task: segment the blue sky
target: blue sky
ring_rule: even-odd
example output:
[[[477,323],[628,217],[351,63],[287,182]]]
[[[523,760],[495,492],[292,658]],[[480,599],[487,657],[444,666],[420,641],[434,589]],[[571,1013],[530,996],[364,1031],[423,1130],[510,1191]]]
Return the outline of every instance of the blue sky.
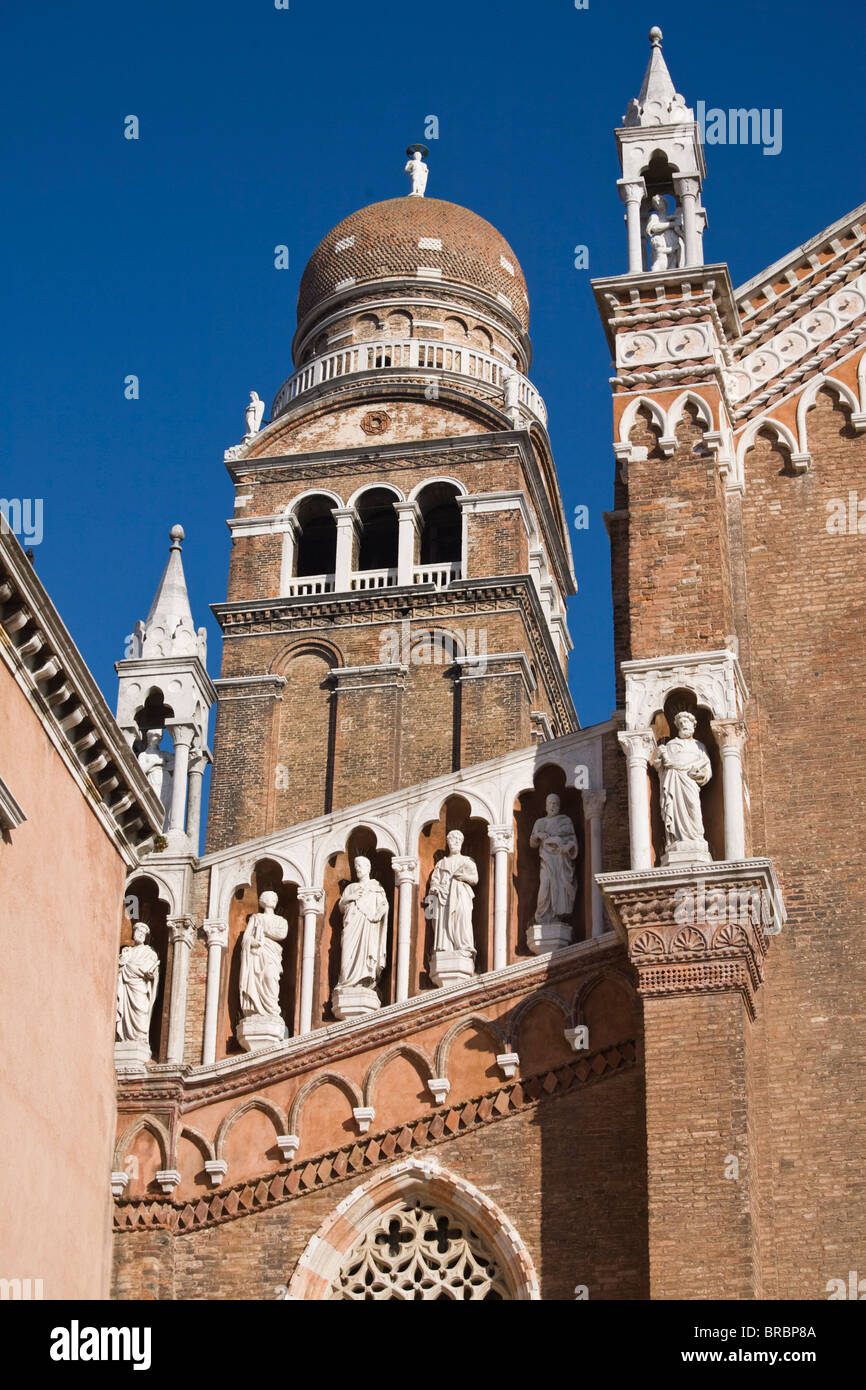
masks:
[[[532,304],[533,379],[545,397],[567,512],[589,505],[590,530],[572,534],[580,593],[571,606],[573,694],[583,725],[606,718],[613,707],[608,544],[601,516],[612,497],[610,361],[589,285],[590,277],[625,271],[626,250],[613,130],[641,84],[652,23],[663,27],[665,60],[689,105],[782,109],[784,143],[774,158],[754,146],[708,148],[706,260],[728,262],[736,286],[862,200],[862,54],[866,30],[861,3],[835,5],[830,23],[803,1],[714,5],[590,1],[581,11],[569,0],[440,1],[426,6],[296,0],[278,11],[271,0],[72,4],[6,4],[0,23],[6,58],[1,104],[5,187],[3,317],[10,350],[4,374],[2,495],[44,499],[44,537],[36,552],[36,567],[113,708],[117,689],[113,666],[136,619],[145,616],[167,553],[169,527],[180,520],[188,533],[184,557],[196,622],[209,624],[212,675],[218,674],[219,638],[207,606],[225,597],[232,493],[221,455],[243,433],[243,410],[253,387],[268,402],[288,374],[298,279],[314,246],[339,219],[362,204],[405,193],[404,148],[422,137],[427,115],[439,117],[439,139],[431,145],[429,194],[469,206],[501,228],[524,266]],[[140,140],[123,139],[124,117],[139,116]],[[140,400],[124,400],[124,377],[140,377]],[[290,270],[274,269],[276,244],[290,247]],[[573,268],[577,244],[589,247],[589,272]]]

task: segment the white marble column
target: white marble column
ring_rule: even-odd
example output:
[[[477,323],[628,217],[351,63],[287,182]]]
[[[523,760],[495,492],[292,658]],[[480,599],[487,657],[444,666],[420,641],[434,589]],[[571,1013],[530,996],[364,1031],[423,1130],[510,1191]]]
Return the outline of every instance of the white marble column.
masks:
[[[202,1063],[207,1066],[215,1061],[220,1003],[220,988],[223,952],[228,947],[228,923],[218,919],[205,919],[203,926],[207,942],[207,969],[202,1058]]]
[[[494,901],[493,970],[503,969],[507,964],[508,857],[513,848],[513,832],[511,827],[506,825],[493,825],[488,830],[491,850],[494,860]]]
[[[418,860],[410,857],[400,857],[392,860],[398,893],[396,961],[396,998],[398,1002],[408,999],[410,978],[413,890],[418,880]]]
[[[325,896],[322,889],[307,887],[299,890],[298,897],[303,914],[302,955],[300,985],[299,1036],[311,1032],[312,1026],[313,998],[316,960],[316,918],[324,912]]]
[[[206,750],[196,748],[191,752],[188,773],[188,800],[186,821],[187,825],[187,835],[192,853],[197,856],[199,852],[202,782],[204,771],[211,758]]]
[[[189,960],[194,934],[194,919],[190,916],[179,916],[168,920],[172,953],[170,1001],[166,1059],[170,1062],[183,1062],[184,1049]]]
[[[355,564],[355,549],[359,523],[357,513],[353,507],[334,508],[332,514],[335,518],[337,529],[335,571],[335,592],[340,593],[348,592],[351,587],[351,578]]]
[[[649,728],[620,732],[617,737],[627,756],[629,819],[631,858],[631,870],[638,871],[649,869],[652,865],[650,821],[650,811],[647,776],[649,760],[656,746],[656,738]]]
[[[295,515],[287,515],[285,519],[285,529],[282,543],[279,594],[283,596],[289,593],[291,582],[295,575],[297,545],[300,533],[300,528]]]
[[[621,197],[626,206],[626,217],[628,252],[628,268],[629,274],[641,273],[644,268],[641,223],[641,204],[646,192],[643,179],[634,180],[622,179],[617,182]]]
[[[700,189],[700,180],[693,176],[680,176],[673,179],[675,193],[682,211],[683,225],[685,266],[700,266],[703,262],[701,231],[698,226],[697,199]]]
[[[190,750],[195,731],[194,725],[172,721],[166,721],[173,742],[174,762],[168,824],[169,848],[181,850],[187,849],[185,826]]]
[[[738,861],[745,858],[745,825],[742,756],[742,750],[748,736],[745,721],[738,719],[712,720],[710,726],[717,740],[721,754],[725,835],[725,860]]]
[[[584,813],[589,832],[589,870],[591,886],[591,936],[595,938],[604,934],[604,918],[602,894],[595,879],[596,874],[603,872],[602,837],[602,815],[607,793],[603,789],[596,790],[582,789],[582,796]]]
[[[398,516],[398,563],[397,586],[408,586],[413,584],[417,545],[421,527],[421,516],[419,506],[413,501],[394,502],[394,508]]]

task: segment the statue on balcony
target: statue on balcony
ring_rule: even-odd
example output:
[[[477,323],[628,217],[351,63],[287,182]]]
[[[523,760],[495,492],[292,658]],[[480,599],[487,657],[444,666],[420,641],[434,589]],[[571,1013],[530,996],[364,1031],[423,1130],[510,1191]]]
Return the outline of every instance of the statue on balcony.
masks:
[[[141,921],[134,923],[132,931],[134,945],[123,946],[120,955],[117,991],[116,1024],[116,1040],[124,1044],[132,1044],[141,1050],[141,1060],[150,1058],[149,1035],[151,1017],[158,987],[160,963],[157,953],[147,943],[150,933],[147,925]]]
[[[645,229],[649,241],[650,257],[649,270],[656,271],[679,267],[684,262],[682,216],[679,209],[670,214],[666,194],[656,194],[651,198]]]
[[[238,1025],[238,1039],[246,1050],[255,1050],[281,1041],[286,1036],[286,1027],[280,1011],[279,990],[283,964],[282,944],[288,933],[288,920],[274,913],[279,897],[271,890],[262,893],[259,898],[260,912],[250,915],[242,939],[240,969],[240,997],[241,1019]]]
[[[710,861],[709,849],[705,837],[699,791],[712,777],[711,763],[705,746],[693,737],[697,721],[689,711],[680,711],[673,720],[678,734],[656,748],[651,759],[659,774],[662,818],[665,830],[666,850],[662,864]]]
[[[265,407],[264,401],[261,400],[256,391],[250,391],[250,403],[245,409],[246,437],[256,435],[260,430]]]
[[[431,978],[439,985],[449,984],[472,975],[476,953],[472,917],[474,898],[473,887],[480,881],[475,861],[461,853],[464,837],[460,830],[447,833],[446,841],[448,852],[435,867],[431,875],[428,893],[424,903],[426,917],[434,924],[434,939],[430,970]]]
[[[546,814],[535,821],[530,836],[530,846],[539,850],[540,870],[539,892],[533,922],[528,931],[528,945],[538,954],[569,944],[572,934],[571,925],[565,920],[573,911],[576,894],[575,864],[578,853],[578,844],[572,819],[560,810],[561,804],[559,796],[552,793],[545,799]]]
[[[353,862],[357,881],[348,884],[340,899],[339,908],[343,918],[340,974],[332,1002],[335,1015],[339,1020],[370,1012],[381,1006],[375,987],[387,960],[388,901],[384,889],[371,875],[371,864],[368,858],[359,855]]]

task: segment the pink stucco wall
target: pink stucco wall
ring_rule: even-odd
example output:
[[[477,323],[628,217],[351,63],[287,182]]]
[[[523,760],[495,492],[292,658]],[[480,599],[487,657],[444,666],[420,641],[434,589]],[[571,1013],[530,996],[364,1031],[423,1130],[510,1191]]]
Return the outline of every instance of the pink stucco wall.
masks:
[[[109,1177],[115,1116],[113,1057],[115,975],[124,875],[124,863],[6,666],[0,661],[0,772],[28,818],[0,846],[0,1111],[4,1140],[0,1154],[0,1277],[42,1279],[45,1298],[101,1298],[108,1297],[111,1241]]]

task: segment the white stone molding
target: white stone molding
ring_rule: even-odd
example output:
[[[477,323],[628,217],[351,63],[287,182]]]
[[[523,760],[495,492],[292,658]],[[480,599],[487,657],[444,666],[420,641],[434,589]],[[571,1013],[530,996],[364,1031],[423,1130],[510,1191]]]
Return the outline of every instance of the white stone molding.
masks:
[[[110,1178],[110,1187],[112,1196],[117,1199],[122,1198],[130,1179],[129,1174],[125,1171],[112,1171]]]
[[[277,1136],[276,1142],[282,1157],[286,1163],[292,1163],[296,1155],[300,1145],[300,1139],[298,1135],[294,1134],[289,1135],[283,1134]]]
[[[156,1174],[156,1182],[161,1188],[164,1194],[171,1195],[174,1191],[181,1181],[181,1173],[175,1169],[160,1170]]]
[[[800,453],[798,440],[787,426],[782,422],[769,415],[763,415],[750,422],[741,435],[737,445],[737,469],[740,476],[745,479],[745,457],[747,452],[755,443],[759,431],[768,430],[776,436],[777,442],[789,450],[792,468],[796,472],[804,472],[809,467],[810,457]]]
[[[496,1062],[506,1080],[513,1078],[517,1071],[520,1061],[519,1054],[514,1051],[510,1050],[497,1055]]]
[[[205,1170],[208,1175],[213,1186],[218,1187],[222,1182],[226,1176],[228,1169],[228,1162],[224,1159],[209,1159],[205,1161],[204,1166]]]
[[[203,1031],[202,1064],[207,1065],[215,1061],[220,1001],[220,989],[223,953],[227,947],[229,927],[227,921],[208,917],[203,924],[203,929],[207,942],[207,967],[205,1009]]]
[[[359,1133],[364,1134],[368,1132],[372,1122],[375,1117],[375,1111],[373,1107],[369,1106],[357,1106],[353,1108],[353,1116],[358,1127]]]
[[[301,965],[299,1033],[304,1034],[311,1031],[316,957],[316,918],[324,912],[325,898],[324,889],[308,886],[298,890],[298,898],[303,914],[302,956]]]
[[[836,378],[822,373],[812,379],[799,398],[797,408],[798,460],[805,469],[812,460],[808,447],[807,426],[807,413],[816,406],[818,394],[823,390],[828,390],[836,394],[840,401],[850,407],[852,428],[861,433],[866,427],[866,416],[860,415],[860,404],[858,397],[850,387]]]
[[[430,1077],[427,1082],[427,1087],[437,1105],[442,1105],[446,1100],[451,1084],[447,1077]]]
[[[626,685],[626,729],[631,731],[648,728],[655,714],[662,710],[667,697],[674,689],[685,688],[694,692],[698,704],[706,707],[715,719],[732,719],[741,716],[748,693],[737,658],[733,651],[726,648],[714,651],[663,656],[644,660],[631,660],[620,663]]]
[[[530,698],[536,691],[537,683],[532,673],[529,662],[524,652],[506,652],[502,653],[486,652],[472,655],[455,656],[454,661],[460,672],[459,681],[520,676],[527,694]],[[509,666],[517,669],[488,669]]]
[[[408,496],[408,501],[415,502],[423,491],[436,484],[446,484],[455,488],[459,497],[467,496],[467,489],[464,483],[456,477],[442,474],[424,479],[413,487]]]
[[[595,938],[604,934],[604,911],[602,895],[594,876],[603,871],[602,815],[607,793],[602,789],[591,790],[585,789],[582,793],[584,814],[589,830],[589,869],[591,884],[591,935]]]

